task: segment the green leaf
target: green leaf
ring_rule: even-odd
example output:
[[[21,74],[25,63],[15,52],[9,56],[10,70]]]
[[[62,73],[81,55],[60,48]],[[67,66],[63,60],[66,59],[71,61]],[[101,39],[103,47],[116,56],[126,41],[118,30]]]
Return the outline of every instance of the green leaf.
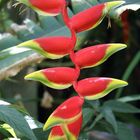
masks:
[[[4,79],[10,76],[14,76],[23,68],[29,65],[30,64],[39,62],[43,60],[45,58],[35,53],[32,52],[34,51],[27,51],[25,52],[24,52],[7,57],[1,60],[0,61],[0,80]],[[7,53],[6,55],[8,55]]]
[[[16,110],[15,109],[8,106],[6,106],[0,105],[0,120],[8,124],[14,129],[16,133],[22,135],[27,138],[31,140],[36,140],[36,138],[34,134],[30,128],[28,124],[24,118],[24,116]]]
[[[92,5],[85,0],[78,1],[74,0],[72,0],[72,6],[74,13],[77,13],[82,11],[86,9],[91,7]]]
[[[103,106],[103,108],[107,108],[105,107],[112,109],[110,110],[122,113],[140,113],[140,109],[139,109],[132,105],[127,103],[120,102],[120,101],[111,100],[106,102],[105,102]]]
[[[103,117],[102,113],[98,114],[100,115],[97,115],[93,122],[93,123],[89,126],[90,127],[85,130],[88,131],[92,129],[96,124],[96,123],[100,121]]]
[[[94,128],[92,130],[94,129],[95,130],[103,132],[109,132],[111,134],[115,133],[114,132],[113,128],[112,130],[112,124],[111,126],[109,122],[108,124],[108,122],[104,120],[100,120],[96,125],[95,127],[94,125]]]
[[[104,108],[102,111],[102,114],[106,121],[111,124],[114,129],[114,130],[116,134],[118,130],[117,122],[115,117],[111,109],[107,107],[108,108]]]
[[[99,0],[87,0],[87,2],[88,2],[92,5],[94,6],[95,5],[99,4]]]
[[[123,123],[119,122],[118,125],[118,131],[117,136],[119,140],[136,140],[136,138],[133,131],[128,127],[129,126]]]
[[[89,139],[89,135],[86,133],[81,133],[79,137],[78,136],[78,140],[88,140]]]
[[[40,22],[41,27],[45,30],[47,30],[47,34],[48,33],[52,32],[53,29],[54,31],[62,27],[61,24],[56,20],[58,19],[54,19],[56,18],[49,16],[51,17],[47,17],[47,18],[43,16],[39,16]]]
[[[83,122],[82,126],[83,128],[87,125],[90,120],[92,120],[92,118],[94,114],[94,110],[90,108],[84,108],[82,112],[83,112]]]
[[[32,20],[28,19],[27,18],[24,22],[27,28],[31,30],[29,31],[33,34],[38,35],[34,37],[38,37],[42,35],[43,34],[45,34],[45,31],[39,26],[34,22]]]
[[[51,130],[45,131],[43,131],[43,128],[35,128],[37,129],[33,129],[33,131],[35,134],[37,138],[37,140],[47,140]]]
[[[8,33],[4,33],[6,34],[0,34],[1,35],[0,40],[0,51],[1,51],[8,48],[19,44],[20,43],[22,42],[17,38],[17,37],[12,35]],[[7,42],[7,40],[8,40],[8,41]]]
[[[27,115],[24,117],[31,129],[33,129],[33,130],[38,128],[42,128],[42,132],[43,130],[43,126],[45,125],[41,123],[30,116],[28,115]]]
[[[99,100],[97,100],[93,101],[89,100],[84,101],[94,109],[97,110],[99,110],[100,104]]]
[[[129,102],[136,101],[140,100],[140,95],[134,95],[132,96],[127,96],[117,99],[118,101],[123,102]]]
[[[133,58],[128,66],[125,71],[122,77],[122,79],[127,81],[132,74],[132,73],[138,64],[139,64],[140,60],[140,51],[138,51],[134,56],[134,58]],[[116,94],[116,99],[120,97],[122,93],[123,89],[122,87],[122,89],[118,89],[117,93]]]

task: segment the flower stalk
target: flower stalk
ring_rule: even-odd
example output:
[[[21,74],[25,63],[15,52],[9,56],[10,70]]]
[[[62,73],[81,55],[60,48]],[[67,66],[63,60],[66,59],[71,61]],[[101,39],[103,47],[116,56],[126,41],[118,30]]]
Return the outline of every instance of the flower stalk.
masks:
[[[34,72],[26,76],[25,79],[38,81],[42,83],[51,88],[58,89],[65,89],[73,85],[74,88],[78,95],[70,98],[60,105],[50,116],[46,122],[44,126],[44,130],[52,128],[50,135],[48,139],[51,140],[56,140],[60,139],[67,140],[75,140],[78,138],[82,124],[82,106],[85,99],[90,100],[94,100],[99,99],[105,96],[115,89],[121,87],[126,86],[127,82],[120,80],[112,78],[100,77],[94,77],[88,78],[78,81],[78,78],[80,74],[80,70],[86,68],[94,67],[101,64],[109,58],[113,54],[127,47],[125,44],[114,43],[110,44],[101,44],[94,46],[90,46],[86,48],[80,50],[76,52],[74,50],[77,40],[77,33],[92,29],[98,26],[111,9],[122,4],[124,1],[119,1],[109,2],[97,5],[92,7],[77,14],[70,18],[68,14],[67,5],[65,0],[41,0],[41,2],[36,0],[19,0],[31,7],[36,11],[41,14],[49,15],[53,16],[57,15],[61,13],[65,24],[71,33],[71,37],[59,36],[53,37],[39,38],[22,43],[17,46],[30,48],[41,54],[46,57],[52,59],[58,59],[68,55],[75,66],[74,68],[62,67],[50,68]]]

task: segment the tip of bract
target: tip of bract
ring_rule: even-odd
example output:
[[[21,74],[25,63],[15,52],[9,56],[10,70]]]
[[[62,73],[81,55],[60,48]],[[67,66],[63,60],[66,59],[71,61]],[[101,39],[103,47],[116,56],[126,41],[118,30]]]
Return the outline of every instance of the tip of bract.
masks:
[[[26,41],[21,43],[16,46],[18,47],[22,47],[31,48],[31,46],[35,46],[36,44],[37,43],[32,40],[28,40],[30,41]]]
[[[43,131],[46,131],[55,126],[60,125],[61,121],[61,120],[58,119],[51,116],[52,117],[49,117],[45,124],[43,128]]]
[[[109,46],[107,50],[107,55],[109,53],[110,54],[111,53],[112,54],[116,52],[126,48],[128,46],[125,44],[115,43],[113,44],[109,44]]]
[[[43,75],[42,74],[40,71],[36,71],[38,72],[34,72],[25,76],[24,79],[27,80],[37,80],[37,81],[42,78]]]
[[[125,44],[117,43],[113,43],[115,44],[111,44],[109,45],[113,47],[112,48],[116,49],[115,48],[118,50],[119,50],[127,48],[127,45]]]
[[[111,10],[111,9],[119,6],[125,3],[125,1],[115,1],[111,2],[107,2],[106,4],[106,8],[109,10]]]
[[[125,44],[117,43],[113,43],[115,44],[111,44],[113,45],[117,48],[122,48],[123,49],[127,47],[127,45]]]
[[[124,87],[128,85],[128,82],[121,80],[116,79],[112,79],[111,86],[115,87],[113,88],[117,87],[115,88]]]

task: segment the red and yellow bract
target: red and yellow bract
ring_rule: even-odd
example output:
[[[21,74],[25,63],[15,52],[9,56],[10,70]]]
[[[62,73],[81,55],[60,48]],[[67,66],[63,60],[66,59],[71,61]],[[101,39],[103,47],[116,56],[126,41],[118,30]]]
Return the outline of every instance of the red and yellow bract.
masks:
[[[78,136],[79,136],[80,130],[82,126],[82,114],[81,117],[74,122],[72,123],[67,124],[69,125],[65,125],[57,126],[53,127],[49,136],[48,140],[53,140],[62,138],[60,139],[62,140],[66,140],[70,138],[72,140],[77,140]]]
[[[81,12],[75,15],[70,19],[70,23],[73,29],[77,32],[81,32],[87,30],[89,30],[96,27],[101,23],[104,18],[112,8],[113,7],[118,6],[122,4],[122,1],[115,1],[113,2],[103,3],[92,7]]]
[[[75,89],[79,95],[80,96],[85,98],[89,100],[95,100],[103,97],[107,95],[108,93],[117,88],[122,87],[127,85],[127,82],[120,80],[112,78],[96,77],[92,78],[90,78],[84,79],[80,81],[79,81],[75,87]]]
[[[72,41],[70,37],[67,37],[62,36],[58,37],[47,37],[39,38],[32,40],[24,42],[18,45],[18,47],[22,47],[29,48],[34,50],[38,53],[44,56],[45,57],[52,59],[56,59],[66,56],[64,55],[68,55],[73,48],[72,44],[71,46]]]
[[[39,38],[22,43],[17,46],[30,48],[48,58],[55,59],[60,58],[68,54],[69,54],[71,59],[75,66],[75,68],[62,67],[50,68],[38,71],[30,74],[25,77],[25,79],[34,80],[39,81],[48,86],[55,89],[64,89],[69,87],[72,85],[79,96],[72,97],[60,105],[50,116],[46,122],[44,126],[44,130],[52,128],[51,132],[48,139],[51,140],[75,140],[78,138],[82,123],[82,106],[84,102],[84,99],[95,100],[103,97],[108,94],[113,90],[120,87],[126,86],[127,82],[120,80],[112,78],[98,77],[87,78],[79,81],[77,81],[80,73],[80,69],[85,68],[96,66],[102,63],[108,59],[111,55],[120,50],[126,48],[126,44],[101,44],[93,46],[88,47],[78,51],[75,54],[74,49],[77,40],[76,33],[80,32],[94,28],[101,23],[101,22],[111,9],[122,4],[124,1],[117,1],[109,2],[101,4],[94,6],[75,15],[70,19],[67,12],[66,1],[64,0],[18,0],[31,7],[40,14],[47,15],[52,15],[54,16],[60,13],[62,13],[63,18],[66,25],[69,29],[71,33],[71,37],[58,36],[56,37],[47,37]]]
[[[90,8],[75,15],[71,18],[70,23],[76,32],[79,32],[91,29],[91,28],[95,28],[103,19],[105,15],[103,9],[104,11],[105,5],[106,4],[101,4]],[[82,18],[85,17],[87,18]]]
[[[82,113],[82,106],[84,102],[84,100],[78,96],[74,96],[67,100],[58,107],[56,109],[50,116],[44,126],[44,130],[46,130],[54,126],[67,125],[73,123],[79,119],[81,117]]]
[[[26,76],[25,79],[38,81],[44,84],[49,87],[57,89],[65,89],[69,87],[73,84],[73,82],[77,80],[78,76],[79,76],[77,72],[74,68],[62,67],[57,67],[55,68],[51,68],[45,69],[38,71],[37,71]]]
[[[66,1],[64,0],[17,0],[20,1],[22,3],[23,3],[28,6],[35,10],[35,11],[41,15],[50,16],[55,16],[61,13],[63,8],[66,6]]]
[[[115,43],[117,44],[102,44],[94,46],[88,47],[84,49],[82,49],[79,51],[75,53],[75,61],[77,65],[79,65],[80,68],[84,68],[93,67],[101,64],[105,61],[113,54],[116,52],[121,50],[122,49],[126,48],[126,45],[124,44],[119,44]]]

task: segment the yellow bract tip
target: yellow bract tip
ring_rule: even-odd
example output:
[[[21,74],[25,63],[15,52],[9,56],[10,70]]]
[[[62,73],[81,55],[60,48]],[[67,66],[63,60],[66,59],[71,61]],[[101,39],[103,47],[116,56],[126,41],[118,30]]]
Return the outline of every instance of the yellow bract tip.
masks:
[[[109,44],[109,48],[108,46],[106,53],[108,58],[110,56],[116,52],[117,52],[127,47],[127,45],[125,44],[115,43],[113,44]]]
[[[43,130],[44,131],[45,131],[53,127],[54,126],[56,126],[64,123],[64,120],[58,117],[50,116],[44,125]]]
[[[40,81],[40,79],[44,78],[43,74],[39,71],[35,72],[34,72],[25,76],[24,79],[27,80],[31,80]]]
[[[110,10],[115,7],[117,7],[125,3],[125,1],[114,1],[112,2],[107,2],[106,5],[107,9]]]
[[[109,84],[109,88],[110,86],[113,90],[114,89],[126,86],[128,85],[128,82],[121,80],[116,79],[112,79],[111,83]]]
[[[17,44],[17,47],[21,47],[32,48],[33,46],[37,46],[38,45],[35,41],[31,40],[27,41],[26,41],[22,43],[21,42],[18,46]]]

